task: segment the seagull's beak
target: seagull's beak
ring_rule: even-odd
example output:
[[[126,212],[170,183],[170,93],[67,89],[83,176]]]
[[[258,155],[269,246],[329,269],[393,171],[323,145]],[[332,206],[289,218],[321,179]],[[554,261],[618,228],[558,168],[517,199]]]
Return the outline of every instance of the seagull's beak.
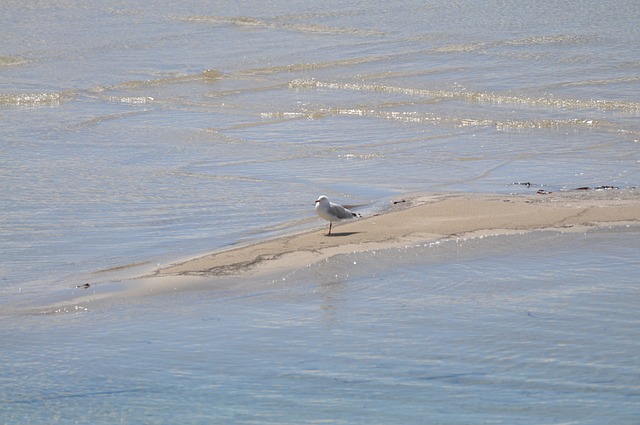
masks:
[[[316,204],[321,201],[317,200],[316,199],[315,204]]]

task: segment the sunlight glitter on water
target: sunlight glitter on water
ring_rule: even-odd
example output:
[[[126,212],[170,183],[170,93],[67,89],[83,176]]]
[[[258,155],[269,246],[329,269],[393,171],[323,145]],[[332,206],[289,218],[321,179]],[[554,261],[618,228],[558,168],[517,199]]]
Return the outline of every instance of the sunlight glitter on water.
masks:
[[[7,314],[3,303],[56,300],[102,270],[131,271],[254,240],[319,226],[311,205],[320,193],[375,208],[409,192],[534,193],[590,186],[630,189],[640,185],[637,1],[556,3],[506,1],[496,5],[474,2],[346,4],[300,1],[257,3],[184,1],[171,3],[53,1],[42,3],[8,2],[1,16],[0,147],[0,328],[2,376],[0,416],[5,423],[227,422],[246,423],[299,423],[301,418],[332,423],[542,423],[636,423],[638,402],[637,231],[601,231],[584,236],[547,234],[447,242],[395,251],[347,255],[307,268],[276,282],[258,282],[253,292],[205,291],[126,300],[99,311],[78,302],[66,312],[29,316]]]
[[[578,421],[592,423],[613,419],[628,424],[637,413],[638,365],[637,255],[630,255],[629,244],[637,245],[637,227],[567,234],[552,232],[446,241],[430,246],[342,255],[290,276],[285,282],[257,285],[236,292],[204,290],[140,299],[101,311],[26,317],[1,331],[16,336],[0,353],[1,357],[15,366],[5,377],[5,419],[11,423],[18,418],[36,421],[53,408],[64,416],[103,422],[144,416],[151,421],[184,420],[235,420],[244,422],[297,423],[303,418],[333,422],[392,422],[399,417],[411,424],[430,417],[432,421],[456,423]]]

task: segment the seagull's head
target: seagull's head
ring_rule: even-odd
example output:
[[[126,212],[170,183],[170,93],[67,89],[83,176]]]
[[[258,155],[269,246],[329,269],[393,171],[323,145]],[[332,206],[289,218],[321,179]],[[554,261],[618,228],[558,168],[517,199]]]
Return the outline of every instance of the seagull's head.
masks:
[[[327,202],[328,202],[328,198],[324,195],[321,195],[315,202],[315,204],[321,204]]]

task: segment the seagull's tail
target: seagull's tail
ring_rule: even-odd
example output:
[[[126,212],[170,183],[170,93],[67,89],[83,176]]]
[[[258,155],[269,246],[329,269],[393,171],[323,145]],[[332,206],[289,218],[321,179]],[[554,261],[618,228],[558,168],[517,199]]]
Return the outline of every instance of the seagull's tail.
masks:
[[[353,217],[360,218],[362,218],[362,215],[361,214],[352,212]]]

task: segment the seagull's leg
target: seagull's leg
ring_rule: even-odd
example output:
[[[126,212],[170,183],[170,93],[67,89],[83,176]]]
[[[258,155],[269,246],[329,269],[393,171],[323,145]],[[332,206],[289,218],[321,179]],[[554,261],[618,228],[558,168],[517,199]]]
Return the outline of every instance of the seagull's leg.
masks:
[[[328,235],[331,235],[332,222],[330,220],[330,225]]]

